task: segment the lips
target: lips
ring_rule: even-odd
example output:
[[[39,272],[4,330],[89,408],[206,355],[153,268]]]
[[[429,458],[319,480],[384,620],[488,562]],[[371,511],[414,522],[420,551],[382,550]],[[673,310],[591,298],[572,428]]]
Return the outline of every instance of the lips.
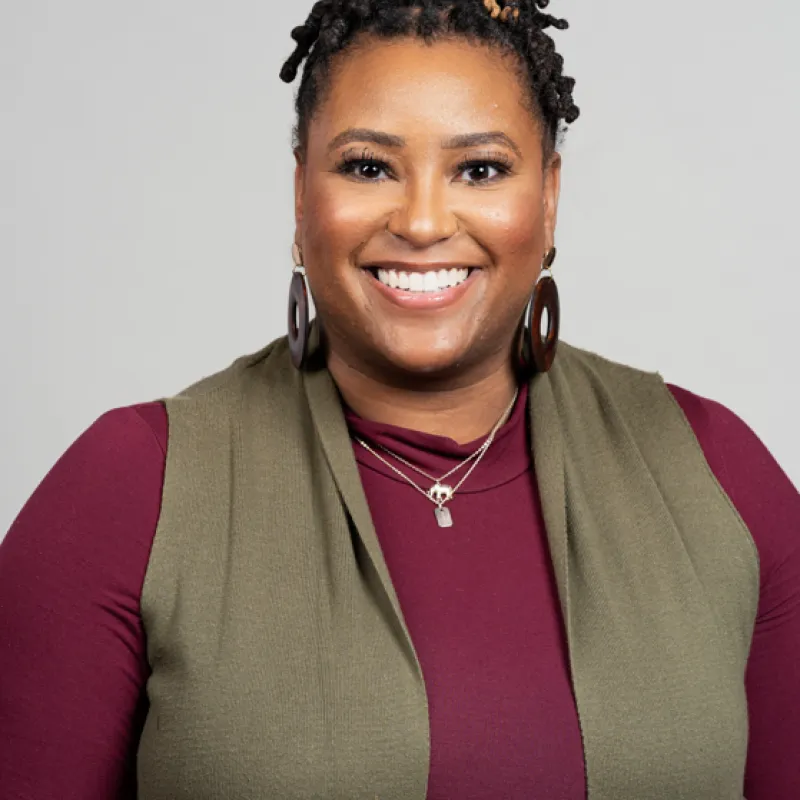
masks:
[[[387,270],[393,270],[399,272],[415,273],[436,272],[443,270],[460,269],[480,269],[481,267],[465,261],[433,262],[414,262],[392,261],[387,260],[367,263],[363,268],[370,271],[382,269]]]
[[[397,262],[385,262],[378,265],[369,265],[363,269],[369,276],[370,286],[386,299],[398,306],[408,309],[428,309],[441,308],[457,302],[473,284],[481,271],[480,268],[460,264],[448,263],[413,264]]]
[[[392,288],[413,292],[435,292],[456,286],[465,281],[469,275],[469,269],[453,267],[449,269],[418,271],[409,271],[390,269],[371,269],[372,274],[383,284]]]

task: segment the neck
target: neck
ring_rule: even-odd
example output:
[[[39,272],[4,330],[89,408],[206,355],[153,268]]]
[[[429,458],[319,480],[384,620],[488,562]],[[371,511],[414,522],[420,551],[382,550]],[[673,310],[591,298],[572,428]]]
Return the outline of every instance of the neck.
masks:
[[[449,438],[460,444],[468,443],[487,435],[508,407],[517,388],[517,383],[510,365],[503,365],[470,383],[427,390],[401,388],[382,381],[357,369],[330,353],[328,360],[328,368],[344,400],[353,411],[364,419]]]

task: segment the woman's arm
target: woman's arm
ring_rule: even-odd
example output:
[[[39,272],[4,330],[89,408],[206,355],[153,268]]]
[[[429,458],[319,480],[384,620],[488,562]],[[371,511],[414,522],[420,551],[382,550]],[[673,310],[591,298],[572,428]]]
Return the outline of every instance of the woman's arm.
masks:
[[[62,456],[26,504],[0,547],[0,793],[6,798],[106,800],[135,796],[135,753],[146,708],[144,688],[148,673],[139,607],[141,588],[159,513],[165,460],[166,416],[162,406],[153,404],[111,411],[92,425]]]
[[[745,423],[724,406],[675,387],[670,387],[687,416],[704,451],[710,466],[751,532],[760,556],[761,582],[758,614],[746,676],[750,729],[745,791],[748,800],[774,800],[800,797],[800,495],[767,449]]]

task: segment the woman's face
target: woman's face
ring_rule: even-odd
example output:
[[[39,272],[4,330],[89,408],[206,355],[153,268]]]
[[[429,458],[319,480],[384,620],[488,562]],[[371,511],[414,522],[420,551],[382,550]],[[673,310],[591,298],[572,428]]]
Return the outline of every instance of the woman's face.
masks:
[[[296,240],[302,249],[309,283],[332,356],[366,374],[466,380],[509,364],[514,335],[547,251],[553,244],[561,162],[557,156],[543,169],[541,136],[512,61],[492,49],[456,40],[427,45],[412,38],[392,41],[369,40],[337,61],[330,89],[309,125],[307,152],[296,169]]]

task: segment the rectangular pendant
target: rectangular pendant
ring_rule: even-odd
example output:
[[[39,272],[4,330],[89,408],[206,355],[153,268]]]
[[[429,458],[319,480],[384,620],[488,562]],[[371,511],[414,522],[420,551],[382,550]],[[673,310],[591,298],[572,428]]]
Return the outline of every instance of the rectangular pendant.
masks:
[[[442,507],[441,508],[437,507],[435,510],[435,514],[438,525],[443,528],[449,528],[453,526],[452,516],[448,508]]]

